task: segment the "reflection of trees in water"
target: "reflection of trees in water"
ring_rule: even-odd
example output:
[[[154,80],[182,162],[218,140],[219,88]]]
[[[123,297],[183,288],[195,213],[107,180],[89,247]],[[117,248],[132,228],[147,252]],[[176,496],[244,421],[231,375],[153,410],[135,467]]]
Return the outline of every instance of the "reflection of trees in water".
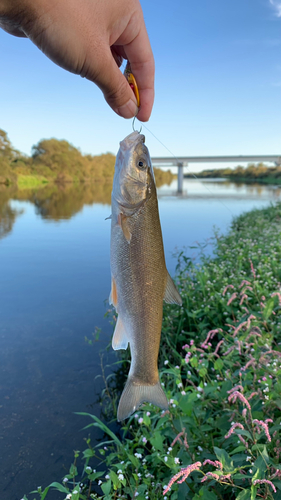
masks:
[[[44,187],[40,187],[35,189],[27,189],[19,190],[15,188],[10,188],[2,186],[0,193],[0,234],[4,235],[11,230],[15,219],[19,212],[12,209],[8,204],[9,199],[15,199],[21,201],[29,201],[35,205],[37,214],[46,219],[56,220],[65,219],[69,219],[83,209],[84,205],[91,205],[95,203],[107,204],[111,205],[111,200],[112,182],[95,182],[93,183],[87,183],[49,184]],[[157,186],[161,185],[161,179],[158,179]],[[163,183],[167,183],[166,175],[163,179]],[[172,175],[169,179],[169,181],[173,179]]]
[[[19,190],[16,194],[16,199],[21,200],[30,201],[35,205],[37,214],[41,215],[45,219],[57,220],[70,218],[80,211],[81,211],[84,205],[91,205],[94,203],[111,204],[111,192],[112,188],[111,183],[86,183],[72,184],[65,184],[67,185],[57,184],[48,185],[43,188],[24,190]]]
[[[8,235],[11,231],[13,227],[16,217],[23,212],[15,209],[10,206],[9,201],[13,196],[16,191],[14,188],[10,188],[3,186],[5,185],[0,186],[0,239]]]

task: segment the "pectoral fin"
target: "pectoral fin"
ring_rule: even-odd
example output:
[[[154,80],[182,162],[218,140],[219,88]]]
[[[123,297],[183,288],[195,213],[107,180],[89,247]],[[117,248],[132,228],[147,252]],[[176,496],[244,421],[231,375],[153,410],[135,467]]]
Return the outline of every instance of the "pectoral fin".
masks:
[[[171,277],[167,271],[167,281],[166,288],[164,296],[164,301],[167,302],[165,303],[182,305],[182,300]]]
[[[129,228],[128,221],[128,216],[127,218],[124,214],[120,213],[118,216],[118,224],[119,224],[128,243],[130,243],[132,235]]]
[[[115,328],[114,333],[112,340],[112,346],[114,350],[127,349],[128,345],[128,340],[124,325],[119,315],[117,321]]]
[[[112,276],[111,292],[109,298],[109,304],[114,306],[117,311],[117,306],[118,302],[117,297],[117,292],[116,283],[113,277]]]

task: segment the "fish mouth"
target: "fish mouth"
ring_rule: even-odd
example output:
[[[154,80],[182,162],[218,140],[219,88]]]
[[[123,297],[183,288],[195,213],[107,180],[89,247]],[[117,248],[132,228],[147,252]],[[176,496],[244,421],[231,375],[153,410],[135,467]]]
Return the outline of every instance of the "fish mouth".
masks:
[[[131,149],[131,148],[139,143],[145,143],[145,136],[137,131],[135,131],[127,136],[124,140],[120,142],[120,147],[122,151],[125,151]]]

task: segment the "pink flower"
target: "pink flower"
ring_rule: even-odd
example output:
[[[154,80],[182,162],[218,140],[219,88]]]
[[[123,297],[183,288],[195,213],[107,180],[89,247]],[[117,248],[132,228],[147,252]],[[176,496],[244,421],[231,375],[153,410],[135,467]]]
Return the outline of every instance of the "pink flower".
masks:
[[[206,459],[203,464],[203,466],[207,464],[209,464],[215,466],[216,468],[220,468],[222,471],[223,467],[223,466],[221,462],[216,460],[217,461],[213,461],[209,459]]]
[[[257,392],[252,392],[248,398],[248,401],[254,397],[255,395],[259,395],[258,394]]]
[[[254,278],[256,278],[256,275],[254,267],[251,259],[249,259],[251,267],[251,270]]]
[[[210,472],[207,472],[205,476],[202,478],[201,483],[205,481],[210,478],[212,478],[219,481],[220,477],[218,474]]]
[[[195,470],[199,470],[202,464],[198,461],[193,464],[190,465],[185,468],[182,468],[181,471],[174,476],[172,478],[163,492],[163,495],[165,495],[176,481],[180,484],[184,482],[190,474],[191,472]],[[182,477],[180,481],[179,478]]]
[[[243,386],[241,385],[237,385],[231,389],[228,391],[227,390],[228,394],[234,393],[233,392],[238,390],[239,389],[240,389],[242,393],[244,390]]]
[[[181,435],[182,437],[185,433],[185,428],[183,428],[183,430],[176,436],[171,445],[172,448],[178,440],[179,441],[181,445],[182,443],[180,437],[181,439]]]
[[[234,301],[237,296],[237,293],[235,293],[237,292],[233,293],[229,300],[228,299],[227,306],[229,306],[233,301],[233,299]]]
[[[244,300],[248,298],[248,295],[247,294],[243,294],[239,303],[239,305],[242,305],[244,301]]]
[[[209,331],[205,340],[201,345],[202,348],[207,348],[207,345],[211,346],[211,343],[208,343],[208,342],[210,338],[212,339],[216,333],[218,333],[222,331],[221,329],[214,329],[216,330],[211,330]]]
[[[246,371],[247,368],[252,365],[256,364],[256,363],[255,359],[252,359],[248,361],[244,367],[242,367],[242,371]]]
[[[263,428],[269,442],[271,442],[271,438],[269,432],[268,426],[266,422],[262,421],[263,420],[254,419],[253,422],[257,424]],[[267,421],[270,420],[272,423],[272,420],[270,419],[267,419]]]
[[[238,391],[234,391],[228,398],[229,403],[232,399],[234,404],[235,403],[237,398],[248,407],[249,410],[251,410],[251,408],[250,404],[246,398],[240,393]]]
[[[233,433],[236,428],[239,428],[244,430],[244,426],[242,424],[238,423],[234,423],[231,427],[229,431],[225,436],[225,439],[228,439]],[[240,439],[240,436],[239,437]]]
[[[234,286],[230,284],[231,285],[227,285],[224,290],[222,294],[224,297],[227,291],[229,287],[230,288],[234,289]]]
[[[269,484],[272,488],[275,493],[276,493],[276,489],[274,485],[270,480],[262,479],[256,479],[255,481],[254,479],[253,485],[260,484]]]
[[[246,420],[247,412],[247,408],[245,408],[242,410],[242,414],[243,418],[245,418]]]
[[[243,280],[240,285],[239,288],[243,288],[242,287],[245,283],[247,285],[251,285],[251,283],[249,281],[245,280]]]
[[[219,341],[214,352],[214,355],[218,355],[217,354],[221,345],[223,344],[224,340],[220,340],[222,341]]]

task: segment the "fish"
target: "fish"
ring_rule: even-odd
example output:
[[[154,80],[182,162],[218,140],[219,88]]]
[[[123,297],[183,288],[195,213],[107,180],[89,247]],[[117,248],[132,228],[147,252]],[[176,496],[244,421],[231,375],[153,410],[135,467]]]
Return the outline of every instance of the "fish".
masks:
[[[118,405],[117,416],[119,422],[131,416],[143,402],[151,403],[164,410],[168,409],[167,398],[159,381],[158,362],[163,312],[163,300],[168,303],[182,305],[182,300],[166,267],[155,180],[150,155],[145,142],[145,136],[136,130],[121,141],[116,159],[112,193],[110,258],[111,274],[111,291],[109,301],[114,307],[118,315],[112,340],[113,350],[127,349],[130,344],[131,362],[128,377]]]

